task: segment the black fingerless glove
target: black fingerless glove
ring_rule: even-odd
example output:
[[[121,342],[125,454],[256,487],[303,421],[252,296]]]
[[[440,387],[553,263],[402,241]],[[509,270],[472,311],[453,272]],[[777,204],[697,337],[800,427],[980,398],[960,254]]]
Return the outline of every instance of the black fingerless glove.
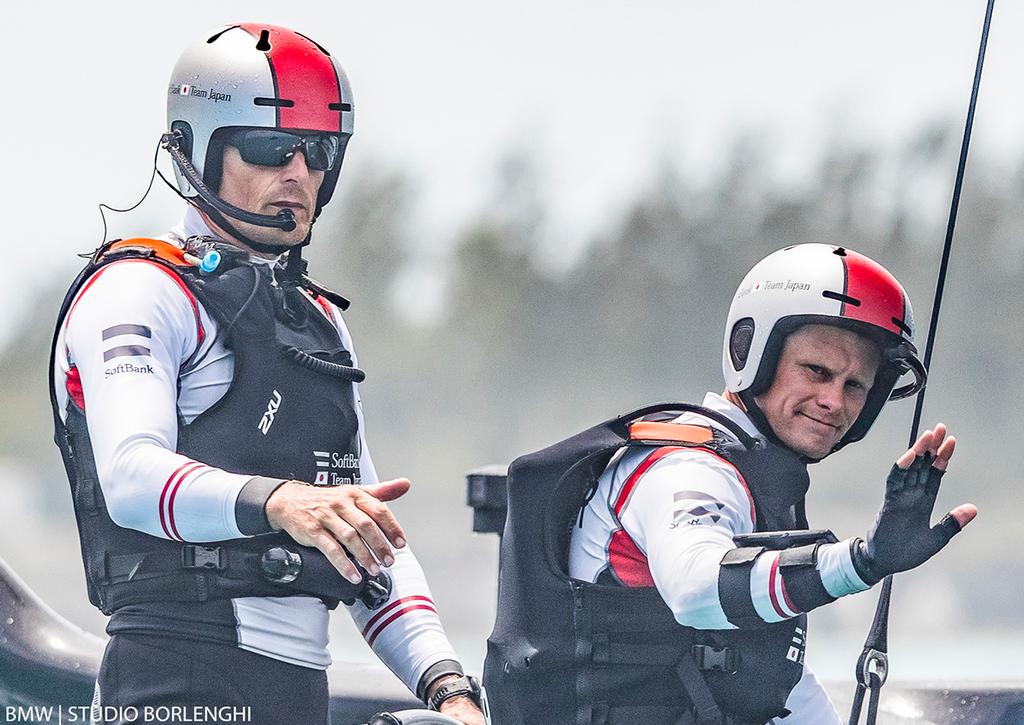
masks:
[[[933,527],[929,525],[943,472],[932,466],[933,456],[927,454],[916,458],[906,470],[894,465],[888,476],[884,501],[874,524],[864,540],[856,539],[852,549],[854,566],[863,581],[871,586],[889,575],[917,567],[939,552],[961,528],[957,520],[949,514]]]

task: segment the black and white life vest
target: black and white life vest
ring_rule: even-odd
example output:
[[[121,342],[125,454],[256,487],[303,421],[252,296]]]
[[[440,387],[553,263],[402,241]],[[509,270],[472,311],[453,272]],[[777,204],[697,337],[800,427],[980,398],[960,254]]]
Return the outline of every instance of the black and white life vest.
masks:
[[[788,713],[784,704],[803,673],[802,663],[790,657],[794,639],[804,641],[806,615],[755,628],[717,631],[697,630],[679,625],[655,587],[631,588],[584,582],[568,577],[569,536],[587,494],[615,453],[626,446],[686,446],[711,450],[737,467],[751,491],[756,506],[756,531],[807,529],[802,505],[809,483],[805,465],[791,452],[749,435],[722,414],[689,404],[666,403],[637,410],[596,426],[552,446],[513,461],[508,474],[508,509],[501,550],[496,626],[488,640],[484,677],[495,722],[501,725],[672,725],[690,723],[762,723]],[[710,427],[641,420],[647,415],[668,412],[694,412],[719,422],[737,436],[739,444]]]
[[[160,240],[135,239],[108,244],[96,253],[70,287],[57,320],[58,333],[78,291],[105,265],[128,259],[142,259],[164,265],[182,281],[214,319],[234,357],[234,375],[228,392],[213,406],[189,423],[180,422],[176,452],[203,463],[235,473],[317,483],[318,467],[312,451],[336,451],[342,472],[323,484],[359,483],[359,432],[352,382],[355,369],[336,328],[296,286],[274,285],[270,266],[254,263],[241,254],[210,275],[185,262],[181,249]],[[299,546],[283,532],[199,545],[165,539],[115,525],[107,511],[94,462],[85,411],[69,398],[63,419],[50,380],[55,433],[71,486],[90,601],[107,615],[126,605],[155,602],[198,602],[236,597],[318,595],[330,606],[359,595],[363,589],[349,584],[317,549]],[[302,556],[301,574],[288,585],[270,582],[261,572],[260,556],[279,546]],[[240,423],[260,420],[272,391],[291,403],[279,409],[272,427]]]

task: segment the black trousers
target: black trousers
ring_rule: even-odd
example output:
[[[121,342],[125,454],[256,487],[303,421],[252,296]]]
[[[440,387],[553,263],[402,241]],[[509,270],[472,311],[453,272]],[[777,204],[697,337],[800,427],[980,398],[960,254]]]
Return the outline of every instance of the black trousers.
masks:
[[[230,645],[152,635],[114,634],[106,647],[97,682],[97,697],[93,704],[93,722],[105,725],[132,725],[144,723],[195,723],[199,722],[244,723],[255,725],[330,725],[329,696],[326,672],[294,665],[252,653]]]

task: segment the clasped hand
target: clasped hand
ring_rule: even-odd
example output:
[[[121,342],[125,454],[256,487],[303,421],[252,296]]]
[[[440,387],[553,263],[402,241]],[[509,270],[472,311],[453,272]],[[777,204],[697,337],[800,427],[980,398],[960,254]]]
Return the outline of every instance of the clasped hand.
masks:
[[[394,563],[393,548],[404,548],[406,541],[405,533],[385,502],[398,498],[410,489],[409,479],[401,478],[372,485],[360,486],[351,485],[332,487],[314,486],[295,481],[286,482],[276,489],[266,502],[266,513],[270,525],[289,534],[297,543],[318,548],[347,580],[358,585],[362,577],[345,550],[372,576],[380,572],[378,561],[389,567]]]

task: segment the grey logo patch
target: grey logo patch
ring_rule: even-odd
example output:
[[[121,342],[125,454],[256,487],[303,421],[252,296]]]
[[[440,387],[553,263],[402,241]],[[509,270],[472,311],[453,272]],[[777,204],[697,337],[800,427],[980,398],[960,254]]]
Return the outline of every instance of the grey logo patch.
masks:
[[[702,517],[708,517],[712,523],[716,523],[722,519],[721,512],[725,505],[706,493],[697,491],[682,491],[674,493],[673,523],[669,527],[674,529],[685,523],[689,525],[702,525]]]
[[[149,326],[134,324],[120,324],[104,329],[101,336],[104,341],[118,336],[127,335],[136,335],[148,338],[152,338],[152,331]]]
[[[115,346],[104,352],[103,358],[104,362],[108,362],[113,359],[119,357],[137,356],[146,357],[151,356],[151,350],[145,346],[137,345],[125,345],[121,346]]]
[[[109,340],[114,340],[113,344],[104,351],[103,357],[104,363],[119,357],[147,357],[151,355],[151,349],[145,345],[135,344],[124,344],[130,341],[117,339],[132,336],[144,338],[152,338],[152,332],[150,327],[137,324],[120,324],[104,329],[101,334],[101,339],[105,342]]]

